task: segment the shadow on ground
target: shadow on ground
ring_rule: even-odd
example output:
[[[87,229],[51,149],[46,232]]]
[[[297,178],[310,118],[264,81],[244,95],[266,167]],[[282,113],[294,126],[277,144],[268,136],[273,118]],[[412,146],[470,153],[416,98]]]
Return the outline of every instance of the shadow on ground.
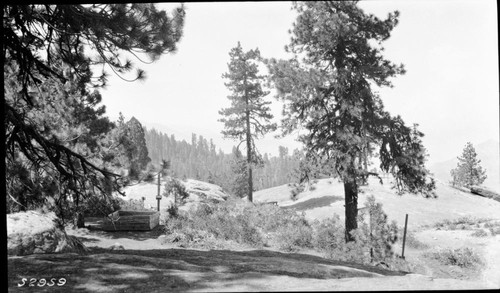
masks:
[[[284,208],[292,208],[298,211],[302,211],[316,208],[321,207],[328,206],[333,203],[337,201],[343,201],[344,199],[343,197],[330,195],[331,196],[325,196],[314,198],[301,202],[283,207]]]
[[[356,265],[325,259],[320,257],[296,253],[290,254],[264,250],[240,251],[219,250],[205,251],[186,249],[168,249],[112,251],[100,248],[94,248],[86,256],[73,253],[36,255],[17,257],[9,257],[8,268],[9,292],[33,291],[28,287],[18,288],[17,284],[21,282],[21,278],[57,278],[64,277],[68,282],[62,287],[37,287],[37,292],[144,292],[200,290],[222,287],[229,282],[245,282],[254,279],[265,285],[265,279],[275,276],[286,276],[300,278],[333,279],[359,277],[372,277],[380,275],[395,276],[404,274],[370,266]],[[262,290],[266,288],[258,287],[249,290]]]

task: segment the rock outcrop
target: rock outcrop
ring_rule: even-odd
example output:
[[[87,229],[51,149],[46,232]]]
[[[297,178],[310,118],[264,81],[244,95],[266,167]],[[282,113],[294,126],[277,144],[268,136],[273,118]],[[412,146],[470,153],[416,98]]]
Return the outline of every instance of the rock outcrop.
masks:
[[[33,211],[29,211],[10,214],[7,214],[7,245],[8,255],[22,255],[67,252],[76,252],[81,253],[88,250],[77,238],[67,235],[64,230],[57,222],[57,216],[53,213],[44,213]]]

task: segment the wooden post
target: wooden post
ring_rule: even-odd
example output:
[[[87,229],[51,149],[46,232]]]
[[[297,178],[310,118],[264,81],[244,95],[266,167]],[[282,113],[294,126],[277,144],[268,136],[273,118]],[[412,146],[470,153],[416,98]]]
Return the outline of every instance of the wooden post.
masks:
[[[403,238],[402,254],[402,258],[405,259],[404,255],[405,245],[407,229],[408,215],[409,214],[406,214],[405,221],[404,233]]]
[[[162,172],[159,172],[158,175],[158,193],[156,199],[157,197],[157,211],[160,211],[160,202],[161,198],[160,191],[160,173]]]

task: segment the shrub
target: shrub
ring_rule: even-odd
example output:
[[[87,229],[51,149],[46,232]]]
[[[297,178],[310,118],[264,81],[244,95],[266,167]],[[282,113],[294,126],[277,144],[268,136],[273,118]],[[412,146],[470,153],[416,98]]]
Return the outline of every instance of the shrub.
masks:
[[[126,201],[122,199],[118,198],[119,208],[120,210],[139,211],[147,211],[148,209],[144,207],[144,200],[139,200],[131,199],[127,201]]]
[[[335,214],[336,218],[331,218],[325,219],[321,221],[315,221],[313,224],[314,231],[313,242],[313,246],[321,251],[326,251],[324,252],[332,251],[342,246],[345,241],[344,232],[344,228],[340,225],[339,221],[339,217]]]
[[[167,212],[170,218],[177,218],[179,215],[179,211],[178,207],[174,204],[168,205]]]
[[[482,229],[479,229],[477,230],[470,235],[470,236],[477,237],[484,237],[488,235],[486,231]]]
[[[292,189],[290,191],[290,198],[295,201],[296,200],[298,195],[303,192],[305,188],[304,184],[294,184]]]
[[[488,221],[488,219],[484,218],[477,218],[469,216],[463,216],[453,220],[446,219],[442,221],[435,224],[434,225],[435,228],[440,229],[455,230],[460,229],[464,230],[465,229],[471,229],[473,225],[474,226],[480,223]]]
[[[358,228],[353,232],[357,243],[363,251],[369,251],[369,262],[380,261],[393,256],[392,245],[398,240],[398,228],[395,221],[389,224],[387,221],[387,217],[382,208],[382,204],[376,202],[374,196],[369,196],[365,205],[366,209],[360,213],[358,223],[359,221]],[[368,219],[364,219],[368,216]]]
[[[95,197],[89,197],[84,200],[81,204],[80,208],[84,215],[88,217],[104,217],[115,211],[120,209],[121,205],[125,202],[123,199],[110,197],[108,198],[103,197],[99,197],[93,196]]]
[[[313,232],[310,226],[306,224],[299,225],[291,225],[281,226],[276,234],[277,238],[278,248],[285,251],[290,252],[299,250],[301,248],[312,247]]]
[[[315,231],[313,239],[313,246],[319,250],[324,252],[326,257],[332,258],[344,261],[349,261],[361,263],[375,263],[388,260],[393,258],[392,246],[397,240],[398,229],[395,222],[387,224],[387,215],[383,212],[381,203],[376,203],[374,196],[370,196],[365,204],[366,209],[359,214],[358,223],[358,229],[351,232],[354,237],[355,241],[345,243],[344,227],[337,218],[314,222],[313,226]]]
[[[191,209],[184,215],[178,215],[166,222],[166,232],[175,236],[170,242],[178,238],[177,242],[184,242],[188,245],[194,245],[191,235],[193,234],[192,230],[205,231],[214,237],[211,241],[230,241],[255,247],[260,247],[264,245],[268,245],[268,241],[275,244],[280,248],[287,251],[293,251],[305,247],[311,247],[313,230],[304,217],[291,210],[286,210],[274,205],[255,205],[239,199],[229,199],[225,202],[211,205],[207,204],[201,204]]]
[[[489,228],[489,229],[493,237],[494,236],[500,234],[500,227],[493,227]]]
[[[497,222],[491,221],[484,224],[485,229],[486,228],[491,228],[500,227],[500,222]]]
[[[438,251],[434,252],[426,253],[425,256],[430,257],[436,259],[442,263],[446,265],[454,265],[466,268],[473,267],[480,265],[483,263],[479,255],[476,251],[472,249],[467,247],[455,249],[442,249]]]

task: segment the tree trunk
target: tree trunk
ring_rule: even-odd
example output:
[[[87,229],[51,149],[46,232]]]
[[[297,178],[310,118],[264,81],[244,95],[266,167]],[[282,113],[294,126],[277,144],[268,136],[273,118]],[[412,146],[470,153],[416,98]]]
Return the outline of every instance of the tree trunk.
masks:
[[[357,184],[355,180],[351,181],[344,181],[345,203],[345,238],[346,242],[354,241],[354,237],[349,233],[357,228],[357,222],[358,210],[357,206],[358,194],[358,188]]]
[[[75,216],[74,223],[74,225],[78,228],[85,228],[85,222],[83,213],[79,212],[77,212]]]
[[[245,94],[246,110],[246,133],[247,155],[247,161],[248,183],[248,200],[253,203],[253,187],[252,170],[251,166],[252,158],[251,140],[250,117],[250,112],[249,105],[250,107],[249,99],[247,95],[247,81],[245,76],[244,81],[245,87],[245,91],[244,96]]]
[[[248,182],[248,200],[253,203],[253,187],[252,170],[251,165],[252,159],[251,154],[252,156],[251,142],[250,123],[250,119],[248,111],[247,112],[247,122],[246,120],[247,128],[246,138],[247,146],[247,162]]]

